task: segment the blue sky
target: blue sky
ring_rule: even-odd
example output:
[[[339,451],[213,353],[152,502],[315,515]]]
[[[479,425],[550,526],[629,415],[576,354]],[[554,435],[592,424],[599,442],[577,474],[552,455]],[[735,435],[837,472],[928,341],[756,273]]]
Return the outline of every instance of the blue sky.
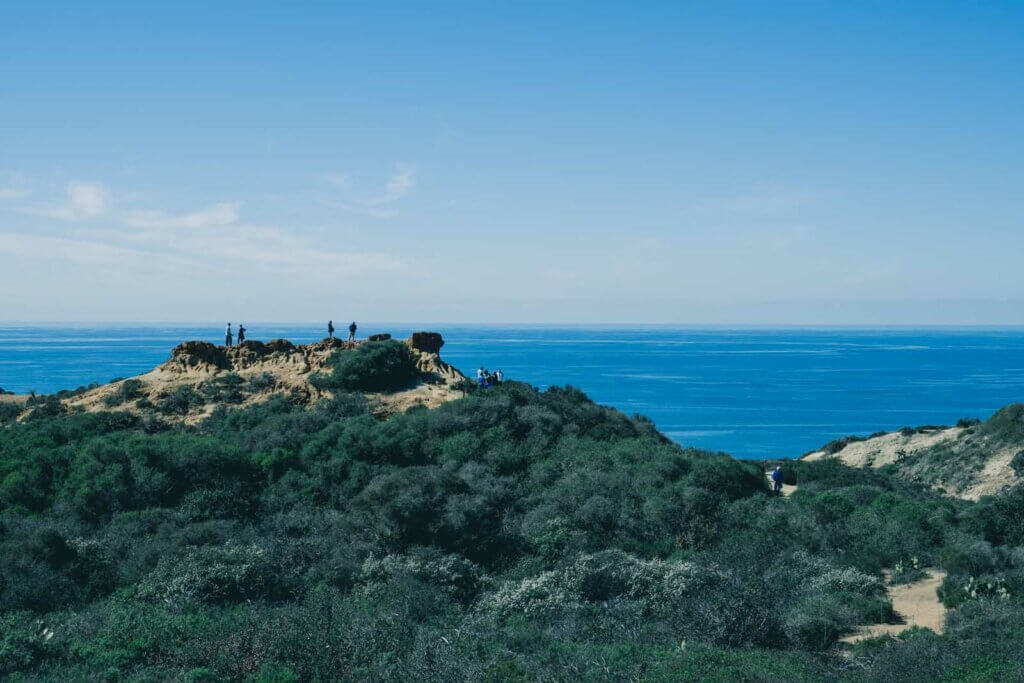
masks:
[[[42,3],[6,3],[0,10],[0,287],[1,320],[150,321],[371,319],[396,321],[581,323],[1000,324],[1024,322],[1024,129],[1024,4],[1018,2],[552,3]]]

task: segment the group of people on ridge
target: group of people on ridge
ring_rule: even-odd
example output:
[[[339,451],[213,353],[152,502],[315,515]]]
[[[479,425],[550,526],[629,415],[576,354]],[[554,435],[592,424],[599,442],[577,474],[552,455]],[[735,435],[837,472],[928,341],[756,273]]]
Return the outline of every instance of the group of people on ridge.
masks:
[[[234,337],[232,329],[232,325],[229,321],[226,326],[225,331],[225,346],[232,346]],[[244,343],[245,339],[246,328],[240,323],[237,330],[237,343],[240,347]],[[357,325],[354,321],[348,326],[349,333],[348,342],[354,342],[357,329]],[[333,325],[333,321],[329,321],[327,326],[328,332],[328,336],[333,339],[335,330]]]
[[[233,337],[231,323],[229,322],[226,327],[225,332],[225,346],[232,346]],[[240,323],[237,331],[237,341],[238,345],[242,345],[245,340],[245,334],[246,330],[243,324]]]
[[[503,373],[500,368],[496,372],[492,373],[481,366],[477,372],[477,380],[480,387],[489,387],[503,384]]]
[[[351,342],[355,341],[355,336],[357,329],[357,325],[354,321],[348,326],[349,334],[348,341]],[[332,339],[334,338],[335,329],[333,325],[333,321],[329,320],[327,327],[328,331],[328,337]]]

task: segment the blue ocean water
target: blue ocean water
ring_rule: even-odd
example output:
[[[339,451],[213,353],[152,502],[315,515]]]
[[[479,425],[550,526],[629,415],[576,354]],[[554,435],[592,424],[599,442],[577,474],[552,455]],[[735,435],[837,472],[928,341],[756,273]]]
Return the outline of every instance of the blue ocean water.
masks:
[[[480,364],[542,388],[566,383],[580,388],[596,401],[652,418],[661,430],[680,443],[755,458],[798,456],[836,437],[910,425],[952,423],[964,416],[986,417],[1007,403],[1024,400],[1024,329],[789,329],[480,327],[435,325],[361,324],[360,334],[386,331],[403,338],[413,329],[436,329],[447,339],[441,356],[469,374]],[[222,326],[28,326],[0,325],[0,387],[13,391],[46,393],[144,372],[168,358],[171,347],[186,339],[203,339],[222,344]],[[257,324],[246,324],[251,339],[287,338],[301,344],[324,337],[324,330],[316,326]]]

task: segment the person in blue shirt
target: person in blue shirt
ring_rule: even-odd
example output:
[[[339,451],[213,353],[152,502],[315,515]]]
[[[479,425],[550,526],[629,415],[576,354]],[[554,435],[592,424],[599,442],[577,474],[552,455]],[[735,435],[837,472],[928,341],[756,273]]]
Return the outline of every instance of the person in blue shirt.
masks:
[[[783,485],[783,474],[780,466],[776,466],[770,475],[774,485],[774,494],[781,494]]]

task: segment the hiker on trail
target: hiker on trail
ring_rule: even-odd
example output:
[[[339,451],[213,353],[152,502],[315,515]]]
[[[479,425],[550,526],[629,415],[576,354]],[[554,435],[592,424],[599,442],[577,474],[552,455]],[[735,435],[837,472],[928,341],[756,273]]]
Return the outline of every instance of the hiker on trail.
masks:
[[[783,484],[783,474],[780,466],[776,466],[770,475],[773,482],[774,493],[781,496]]]
[[[245,329],[244,325],[240,323],[238,329],[237,338],[237,342],[240,347],[245,341]]]
[[[477,380],[479,385],[483,388],[485,381],[485,371],[482,365],[477,371]]]
[[[500,386],[503,382],[503,373],[501,369],[498,369],[494,374],[495,383]]]
[[[333,339],[334,337],[334,333],[335,329],[333,325],[333,321],[329,320],[327,327],[328,331],[328,334],[329,338]]]
[[[225,346],[231,346],[233,337],[231,326],[231,323],[229,322],[226,327],[225,334]]]
[[[350,325],[348,329],[349,329],[349,335],[348,342],[355,342],[355,336],[357,328],[357,324],[353,321]]]

